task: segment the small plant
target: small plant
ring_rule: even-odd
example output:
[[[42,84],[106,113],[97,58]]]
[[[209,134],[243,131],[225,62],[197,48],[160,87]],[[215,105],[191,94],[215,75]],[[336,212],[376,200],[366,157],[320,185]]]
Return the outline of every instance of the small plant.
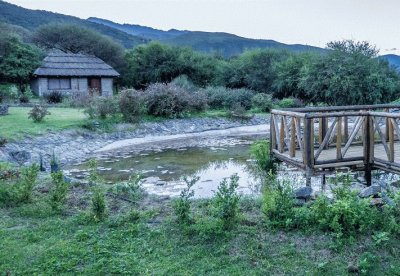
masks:
[[[84,111],[89,117],[90,119],[94,119],[98,118],[103,120],[107,118],[107,117],[111,117],[116,116],[119,111],[118,108],[118,104],[116,100],[112,97],[92,97],[90,102]]]
[[[265,112],[269,112],[272,108],[273,104],[272,100],[272,96],[267,94],[261,93],[259,93],[252,97],[252,107],[257,109],[258,111]]]
[[[119,98],[119,108],[122,114],[125,121],[133,123],[139,121],[141,115],[145,114],[147,111],[145,99],[145,93],[131,89],[127,89],[122,91],[121,92]]]
[[[100,178],[97,172],[97,161],[95,159],[91,159],[88,161],[89,171],[89,184],[92,185],[98,184]]]
[[[61,92],[57,91],[53,91],[51,92],[45,96],[47,103],[51,104],[55,104],[60,103],[63,101],[63,94]]]
[[[221,220],[225,229],[228,229],[232,227],[237,219],[239,212],[239,203],[240,197],[237,192],[239,177],[235,174],[230,177],[229,181],[226,179],[223,180],[218,187],[213,204],[215,208],[215,213],[217,218]]]
[[[113,185],[112,190],[114,192],[121,195],[128,196],[131,201],[137,202],[142,197],[143,193],[143,189],[141,186],[142,179],[142,175],[138,174],[135,174],[130,176],[127,182],[119,183],[115,185]]]
[[[390,239],[390,234],[387,232],[376,232],[372,237],[376,246],[379,246],[387,244],[387,243]]]
[[[55,173],[59,171],[59,164],[58,160],[55,155],[55,154],[54,150],[52,156],[50,163],[51,169],[51,173]]]
[[[51,174],[52,182],[52,186],[50,190],[50,194],[49,201],[50,205],[54,211],[61,211],[64,204],[65,203],[68,191],[68,183],[65,182],[63,173],[60,171]]]
[[[8,142],[6,138],[0,137],[0,147],[4,147],[7,142]]]
[[[251,145],[250,150],[250,151],[252,158],[254,158],[256,162],[256,166],[258,170],[264,172],[268,172],[272,171],[272,173],[275,173],[277,168],[275,160],[273,158],[270,153],[270,144],[268,140],[263,140],[255,142]]]
[[[106,201],[104,192],[98,187],[93,188],[93,193],[91,201],[92,202],[91,209],[94,220],[98,222],[98,221],[102,221],[107,216],[106,209],[107,209],[106,205]]]
[[[199,178],[200,177],[195,177],[189,180],[186,176],[184,179],[186,186],[182,191],[179,198],[174,201],[173,206],[175,214],[177,217],[177,221],[182,224],[189,224],[193,221],[190,215],[191,205],[190,199],[194,196],[194,191],[190,189],[198,182]]]
[[[42,122],[45,117],[45,116],[50,115],[50,112],[48,112],[47,107],[46,107],[42,105],[36,105],[30,110],[28,118],[33,120],[35,123],[39,123]]]

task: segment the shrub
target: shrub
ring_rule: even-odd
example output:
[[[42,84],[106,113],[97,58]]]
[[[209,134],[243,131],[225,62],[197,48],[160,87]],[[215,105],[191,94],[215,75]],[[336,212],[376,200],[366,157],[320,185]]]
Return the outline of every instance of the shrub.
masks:
[[[15,85],[9,84],[0,84],[0,103],[2,103],[4,101],[15,101],[19,99],[19,94],[18,89]]]
[[[193,82],[189,80],[189,78],[185,75],[181,75],[177,77],[170,83],[172,84],[182,88],[191,93],[195,92],[199,89],[198,88],[197,86],[193,84]]]
[[[8,142],[7,139],[0,136],[0,147],[4,147],[7,142]]]
[[[93,98],[89,95],[80,93],[76,93],[71,95],[70,96],[65,98],[63,102],[67,104],[66,105],[71,107],[74,108],[82,108],[87,107],[90,103],[92,99]]]
[[[68,183],[65,182],[63,173],[60,171],[51,174],[52,181],[52,185],[49,194],[49,201],[50,205],[54,211],[60,211],[65,203],[68,191]]]
[[[89,171],[89,175],[88,180],[90,185],[94,185],[99,183],[100,178],[97,172],[97,161],[94,159],[90,159],[88,162]]]
[[[29,113],[29,117],[27,118],[33,119],[33,121],[37,123],[42,122],[45,117],[45,116],[50,115],[50,112],[48,112],[47,107],[42,105],[35,105]]]
[[[104,120],[105,119],[110,116],[116,116],[119,111],[118,106],[118,104],[115,98],[111,97],[92,97],[90,102],[84,111],[89,117],[90,119],[99,118]]]
[[[63,94],[61,92],[57,91],[53,91],[49,93],[45,96],[45,97],[48,103],[53,104],[61,103],[63,100]]]
[[[304,105],[304,104],[300,99],[294,98],[284,98],[277,102],[278,107],[283,108],[292,108],[303,107]]]
[[[36,186],[37,178],[39,170],[38,165],[34,164],[29,167],[25,167],[21,169],[20,177],[16,181],[8,182],[0,182],[0,205],[12,206],[31,201],[34,187]]]
[[[272,96],[267,94],[262,93],[258,93],[252,97],[252,107],[257,109],[262,112],[269,112],[271,109],[273,105],[272,100]]]
[[[107,216],[106,209],[107,209],[106,205],[106,201],[104,193],[99,187],[95,187],[93,190],[92,198],[91,200],[92,204],[91,209],[93,217],[95,221],[102,221]]]
[[[130,122],[137,122],[140,116],[146,113],[147,110],[146,105],[146,100],[145,95],[141,92],[131,89],[122,90],[119,97],[119,108],[122,114],[125,121]]]
[[[191,223],[192,219],[190,215],[191,205],[190,199],[194,196],[194,191],[190,189],[196,184],[199,179],[199,177],[195,177],[191,179],[189,179],[185,177],[184,180],[186,184],[186,186],[182,191],[179,198],[177,199],[173,202],[173,206],[175,214],[177,217],[177,221],[182,224],[187,224]]]
[[[143,193],[143,189],[141,185],[142,180],[142,176],[139,174],[135,174],[130,176],[127,182],[120,183],[113,185],[111,191],[117,194],[124,196],[128,196],[131,201],[137,202],[142,197]]]
[[[262,140],[253,143],[250,148],[250,152],[253,159],[254,158],[256,162],[256,166],[258,170],[264,172],[268,172],[272,171],[272,173],[276,173],[276,163],[272,156],[270,154],[270,144],[268,140]]]
[[[208,96],[208,103],[211,108],[222,108],[231,109],[235,105],[241,104],[240,105],[247,110],[251,109],[252,103],[252,97],[254,96],[254,92],[250,90],[246,89],[231,89],[223,87],[208,87],[205,91]]]
[[[240,197],[237,192],[239,178],[236,174],[231,176],[229,181],[226,179],[223,180],[218,187],[213,204],[215,208],[215,213],[217,218],[221,220],[224,228],[229,230],[234,224],[237,219],[239,212],[239,203]]]
[[[191,111],[198,110],[203,110],[205,107],[205,102],[206,102],[202,96],[203,94],[196,94],[192,95],[186,91],[184,89],[173,84],[153,84],[146,89],[146,101],[148,110],[148,114],[156,116],[170,117],[171,118],[182,117],[186,115]]]
[[[29,103],[30,100],[28,95],[24,94],[21,94],[19,97],[20,104],[21,103]]]

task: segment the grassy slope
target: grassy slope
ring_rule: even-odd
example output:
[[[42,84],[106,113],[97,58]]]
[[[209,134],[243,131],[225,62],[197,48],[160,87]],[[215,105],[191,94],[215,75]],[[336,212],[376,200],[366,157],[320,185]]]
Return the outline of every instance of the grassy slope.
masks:
[[[260,205],[254,200],[242,200],[241,210],[245,213],[244,218],[237,228],[220,236],[207,232],[208,227],[204,215],[208,207],[206,202],[198,202],[196,206],[197,214],[203,213],[203,230],[189,234],[183,231],[174,221],[169,201],[162,201],[158,205],[154,205],[154,200],[145,199],[135,208],[140,210],[142,218],[138,221],[126,220],[128,211],[132,207],[126,202],[108,198],[111,216],[105,221],[97,224],[88,222],[81,212],[90,200],[89,194],[80,187],[74,187],[74,194],[80,197],[69,201],[67,215],[53,215],[46,203],[46,193],[36,193],[35,202],[14,208],[0,208],[0,247],[0,272],[10,271],[11,275],[28,274],[41,274],[52,275],[67,274],[106,275],[110,274],[181,275],[244,275],[342,275],[347,274],[348,263],[357,264],[363,261],[362,253],[370,252],[374,257],[367,262],[371,267],[369,271],[370,275],[396,275],[400,268],[400,239],[394,238],[385,246],[375,246],[370,237],[360,237],[355,243],[347,244],[338,250],[329,249],[333,242],[326,234],[317,231],[308,233],[275,231],[270,230],[262,223],[263,217],[260,211]]]
[[[28,114],[31,108],[23,107],[10,107],[9,111],[9,115],[0,117],[0,136],[10,139],[17,139],[21,138],[25,135],[37,135],[52,131],[60,131],[69,128],[81,126],[85,116],[81,110],[70,108],[49,108],[50,115],[46,116],[43,122],[39,123],[35,123],[30,119],[28,119]]]

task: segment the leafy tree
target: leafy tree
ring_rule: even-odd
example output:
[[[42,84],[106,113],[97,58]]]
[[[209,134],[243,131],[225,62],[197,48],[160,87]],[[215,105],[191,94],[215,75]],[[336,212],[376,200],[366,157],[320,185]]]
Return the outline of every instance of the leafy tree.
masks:
[[[225,72],[225,79],[227,86],[234,88],[246,88],[265,93],[271,93],[273,82],[276,77],[275,67],[277,62],[281,61],[287,58],[288,52],[279,50],[263,49],[264,50],[258,49],[245,52],[237,58],[231,60],[231,65]]]
[[[48,50],[57,49],[64,52],[92,54],[101,59],[118,70],[122,69],[124,65],[124,57],[125,51],[122,46],[111,39],[92,30],[80,27],[76,25],[64,24],[60,24],[50,24],[39,27],[33,35],[33,41],[38,45]]]
[[[41,53],[39,49],[31,45],[22,42],[18,35],[8,33],[4,34],[2,33],[0,36],[0,81],[6,81],[16,83],[22,88],[23,84],[28,83],[31,76],[34,70],[39,66],[41,58]]]
[[[332,50],[325,55],[318,58],[308,72],[306,77],[301,81],[300,87],[306,92],[307,96],[314,102],[323,102],[334,105],[376,104],[393,100],[400,91],[400,77],[386,62],[376,58],[377,52],[375,47],[366,42],[343,41],[328,43],[328,47]]]

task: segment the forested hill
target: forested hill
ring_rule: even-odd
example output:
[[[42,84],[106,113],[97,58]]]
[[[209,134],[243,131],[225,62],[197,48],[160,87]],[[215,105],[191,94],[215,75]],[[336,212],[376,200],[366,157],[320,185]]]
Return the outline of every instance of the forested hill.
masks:
[[[389,55],[385,55],[381,56],[381,58],[386,59],[389,63],[390,64],[395,67],[396,67],[397,71],[399,71],[400,73],[400,56],[392,54],[387,54]]]
[[[20,26],[32,31],[41,25],[52,23],[57,23],[76,24],[80,26],[92,29],[110,37],[121,44],[128,48],[131,48],[142,43],[148,42],[148,40],[142,37],[138,37],[108,26],[71,16],[40,10],[32,10],[23,8],[0,0],[0,21],[14,25]]]
[[[130,34],[154,40],[158,40],[162,42],[178,46],[189,46],[196,50],[209,53],[216,53],[227,57],[240,54],[246,49],[263,48],[268,48],[285,49],[293,51],[316,51],[321,52],[325,49],[311,46],[298,44],[290,45],[278,42],[273,40],[253,39],[246,38],[227,33],[217,32],[211,32],[189,31],[186,30],[182,31],[173,29],[168,31],[164,31],[138,25],[120,24],[107,20],[90,17],[89,21],[112,27]]]

